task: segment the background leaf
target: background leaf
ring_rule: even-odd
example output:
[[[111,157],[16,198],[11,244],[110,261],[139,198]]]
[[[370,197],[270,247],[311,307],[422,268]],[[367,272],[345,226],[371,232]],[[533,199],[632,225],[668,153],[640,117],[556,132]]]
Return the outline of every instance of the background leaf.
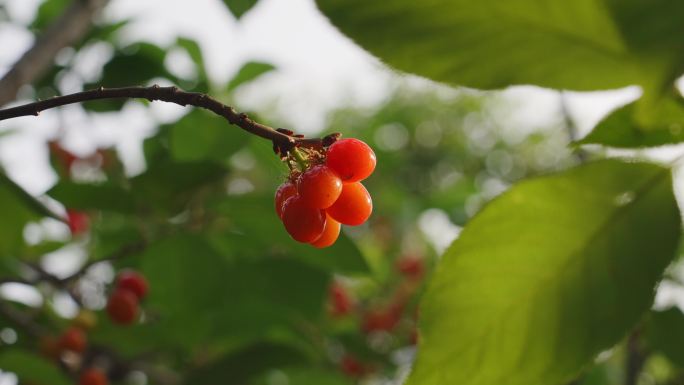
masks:
[[[490,203],[470,223],[444,255],[433,276],[422,303],[420,316],[421,344],[409,385],[428,385],[466,383],[473,385],[506,384],[560,384],[568,381],[598,353],[619,341],[650,306],[656,282],[676,253],[680,232],[680,219],[671,188],[670,170],[651,164],[603,160],[558,174],[522,182]]]
[[[52,363],[47,361],[40,357],[22,350],[16,349],[5,351],[0,354],[0,369],[16,373],[21,380],[27,382],[31,381],[39,383],[58,385],[67,385],[71,384],[60,369]]]
[[[233,78],[229,82],[227,86],[227,91],[233,91],[241,85],[249,82],[254,80],[264,74],[274,70],[276,68],[272,65],[267,63],[257,62],[248,62],[241,67]]]
[[[674,307],[667,310],[661,311],[652,311],[650,317],[647,328],[647,339],[649,347],[664,354],[671,362],[681,367],[684,367],[684,315],[680,309]]]
[[[235,17],[238,19],[240,18],[256,4],[258,0],[223,0],[224,3]]]
[[[684,141],[684,106],[681,101],[668,98],[653,106],[653,112],[656,118],[650,125],[641,123],[636,115],[638,102],[634,102],[616,110],[603,120],[584,138],[577,144],[599,144],[613,147],[628,148],[646,147],[677,143]]]

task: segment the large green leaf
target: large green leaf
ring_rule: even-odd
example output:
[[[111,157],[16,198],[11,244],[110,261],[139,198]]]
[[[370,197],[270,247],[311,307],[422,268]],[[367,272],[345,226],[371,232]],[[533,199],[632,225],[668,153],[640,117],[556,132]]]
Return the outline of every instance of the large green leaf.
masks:
[[[674,307],[664,311],[653,311],[648,323],[647,334],[649,347],[666,355],[671,362],[681,367],[684,367],[684,314],[678,308]]]
[[[38,356],[22,350],[16,349],[12,349],[3,352],[0,356],[0,368],[4,371],[14,372],[18,377],[21,383],[27,383],[31,382],[58,385],[69,385],[71,382],[64,375],[56,365]]]
[[[520,183],[486,206],[468,225],[444,255],[435,272],[421,306],[421,344],[409,385],[466,384],[549,385],[566,383],[598,353],[619,341],[649,307],[656,283],[675,254],[680,234],[680,217],[672,191],[670,170],[651,164],[605,160],[578,167],[565,172]]]
[[[594,130],[578,143],[583,144],[599,144],[613,147],[630,148],[656,146],[681,142],[684,138],[684,108],[680,101],[669,99],[663,99],[659,104],[652,106],[655,117],[653,121],[645,124],[640,122],[636,115],[638,101],[627,105],[615,111],[599,123]]]
[[[431,0],[425,1],[403,0],[372,1],[360,0],[317,0],[319,7],[339,29],[362,46],[393,67],[444,82],[487,89],[519,84],[533,84],[546,87],[582,90],[614,88],[637,83],[650,85],[658,89],[669,84],[683,71],[684,23],[684,3],[674,0],[643,1],[587,0],[564,1],[546,0],[484,0],[478,1],[456,0]]]

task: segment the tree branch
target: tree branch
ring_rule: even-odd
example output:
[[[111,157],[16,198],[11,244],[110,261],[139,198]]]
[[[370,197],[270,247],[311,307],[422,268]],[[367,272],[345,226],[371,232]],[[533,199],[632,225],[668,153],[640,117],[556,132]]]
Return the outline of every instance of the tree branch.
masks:
[[[109,0],[75,0],[57,20],[46,29],[31,48],[16,62],[0,81],[0,106],[14,100],[18,91],[21,86],[32,83],[45,73],[52,65],[55,55],[63,48],[80,40],[90,29],[92,17],[107,4]]]
[[[104,99],[117,99],[138,98],[153,101],[157,100],[185,106],[190,105],[208,110],[226,119],[229,123],[237,126],[250,133],[269,140],[283,148],[288,149],[295,146],[312,147],[319,147],[323,144],[321,139],[307,139],[288,135],[273,128],[254,121],[243,113],[239,113],[234,109],[205,94],[182,91],[176,87],[161,87],[155,85],[150,87],[128,87],[107,89],[103,88],[62,96],[54,97],[49,99],[11,108],[0,110],[0,121],[23,116],[38,115],[45,110],[66,105]]]

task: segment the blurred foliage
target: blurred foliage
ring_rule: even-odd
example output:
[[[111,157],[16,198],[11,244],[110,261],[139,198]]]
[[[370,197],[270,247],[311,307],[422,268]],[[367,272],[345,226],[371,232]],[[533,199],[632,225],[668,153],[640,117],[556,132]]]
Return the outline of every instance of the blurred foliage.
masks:
[[[492,382],[474,375],[453,382],[535,384],[534,370],[542,367],[549,383],[571,378],[582,367],[587,368],[576,382],[585,385],[622,385],[629,348],[622,343],[601,354],[594,368],[587,365],[598,351],[609,348],[631,328],[650,302],[653,287],[676,242],[678,221],[668,182],[651,184],[650,171],[669,182],[669,173],[651,164],[604,161],[547,177],[581,162],[568,148],[567,128],[561,124],[521,133],[506,120],[507,101],[492,93],[410,85],[400,81],[380,106],[333,110],[324,131],[362,139],[375,148],[379,166],[365,183],[374,198],[374,213],[367,225],[345,229],[335,246],[321,250],[291,241],[275,213],[272,194],[288,172],[269,144],[203,111],[189,110],[175,122],[162,124],[142,143],[146,166],[138,175],[127,175],[115,149],[103,147],[88,156],[74,156],[57,140],[48,146],[58,180],[45,197],[33,198],[0,179],[0,205],[3,209],[0,237],[0,281],[26,281],[41,301],[27,305],[6,297],[0,303],[27,315],[53,338],[75,321],[69,307],[95,311],[99,322],[88,334],[91,348],[79,358],[47,355],[42,337],[0,316],[0,370],[17,373],[21,382],[37,385],[69,383],[83,366],[103,366],[114,383],[297,385],[324,385],[401,383],[413,362],[416,342],[425,343],[413,384],[446,384],[455,371],[472,374],[486,367]],[[489,88],[521,83],[589,90],[638,82],[651,85],[671,82],[681,69],[681,34],[670,33],[681,25],[680,4],[663,0],[640,20],[642,1],[610,2],[610,15],[595,0],[541,7],[529,0],[496,4],[497,18],[485,17],[484,5],[437,1],[432,8],[404,0],[373,2],[319,0],[320,4],[336,25],[391,65],[439,80]],[[32,87],[37,98],[60,94],[66,77],[86,88],[172,83],[240,106],[233,93],[276,68],[267,62],[247,62],[223,85],[210,79],[200,44],[183,36],[162,47],[145,41],[123,43],[119,34],[128,24],[99,20],[84,40],[61,53],[56,65]],[[589,137],[596,143],[633,147],[679,141],[672,127],[681,116],[673,104],[662,104],[662,120],[647,119],[651,99],[615,112]],[[676,383],[684,375],[678,346],[681,311],[654,312],[643,326],[643,385]],[[116,271],[128,268],[140,270],[150,282],[150,296],[143,301],[141,322],[124,328],[109,321],[103,308]],[[43,202],[88,214],[89,228],[85,233],[68,235],[66,225],[48,217]],[[29,29],[42,31],[70,2],[45,0]],[[98,101],[83,105],[86,118],[123,108],[124,101]],[[78,261],[74,276],[53,276],[54,258]],[[103,64],[95,73],[82,73],[77,63],[93,51]],[[515,285],[533,288],[542,300],[516,302]],[[194,65],[190,74],[173,71],[173,55],[187,56]],[[238,19],[257,1],[223,1]],[[419,316],[418,302],[436,265],[435,282],[428,291],[424,316]],[[463,237],[439,259],[445,247],[467,223]],[[487,334],[494,313],[501,336]],[[475,350],[463,341],[484,333]],[[269,110],[249,114],[268,124]],[[586,309],[587,297],[607,306]],[[667,73],[641,71],[648,64]],[[508,49],[525,41],[526,50]],[[516,183],[509,193],[486,205]],[[663,126],[674,136],[662,138]],[[148,374],[141,382],[138,370]]]

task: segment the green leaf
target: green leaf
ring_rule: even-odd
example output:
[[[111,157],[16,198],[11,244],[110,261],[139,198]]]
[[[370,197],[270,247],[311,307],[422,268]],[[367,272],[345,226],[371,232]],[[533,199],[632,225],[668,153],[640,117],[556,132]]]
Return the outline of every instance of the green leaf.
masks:
[[[65,377],[63,373],[56,365],[28,352],[16,349],[4,351],[0,356],[0,368],[4,371],[12,372],[17,375],[21,383],[31,382],[55,385],[68,385],[72,382]]]
[[[203,110],[195,109],[177,122],[170,126],[170,149],[173,157],[179,161],[193,161],[206,160],[225,161],[231,155],[243,147],[250,136],[238,128],[232,125],[222,118]]]
[[[426,1],[402,0],[372,1],[360,0],[317,0],[318,6],[341,31],[392,67],[443,82],[485,89],[499,88],[519,84],[533,84],[545,87],[582,90],[615,88],[635,84],[649,84],[654,88],[669,87],[683,70],[684,34],[681,30],[684,20],[684,5],[676,0],[658,0],[650,3],[640,0],[618,1],[596,0],[561,1],[515,0],[501,1],[434,0]]]
[[[186,384],[196,384],[215,385],[224,384],[226,379],[230,379],[231,383],[239,384],[246,383],[251,378],[267,370],[306,362],[306,357],[298,350],[286,345],[270,343],[259,343],[234,353],[227,355],[214,363],[191,372],[186,380]]]
[[[36,16],[31,25],[31,29],[41,30],[45,29],[52,22],[67,8],[69,4],[69,0],[47,0],[42,3],[38,9]]]
[[[680,367],[684,367],[684,314],[678,308],[674,307],[664,311],[652,311],[647,330],[647,340],[650,347],[654,350],[662,353],[673,363]]]
[[[46,193],[69,208],[80,210],[105,210],[124,213],[131,213],[135,211],[135,203],[130,193],[124,189],[112,183],[94,184],[89,184],[77,183],[66,181],[61,181]]]
[[[267,63],[257,62],[248,62],[242,66],[234,77],[230,81],[227,86],[227,91],[233,91],[241,85],[254,80],[259,77],[269,72],[273,71],[276,67],[272,65]]]
[[[223,0],[224,3],[235,17],[238,19],[240,18],[253,7],[255,6],[258,0]]]
[[[180,163],[167,160],[160,160],[155,163],[144,173],[131,180],[131,191],[137,203],[141,206],[158,209],[167,214],[185,206],[190,198],[197,189],[203,186],[220,182],[227,172],[225,168],[212,162],[186,162]]]
[[[567,383],[600,352],[618,342],[650,306],[656,284],[664,269],[675,256],[680,234],[680,216],[672,191],[670,170],[653,164],[603,160],[572,169],[565,172],[522,182],[494,200],[472,219],[438,264],[422,303],[420,319],[421,343],[416,363],[407,385],[468,384],[546,385]]]
[[[10,179],[5,177],[0,180],[0,207],[2,207],[2,220],[0,220],[0,258],[4,258],[20,251],[25,245],[23,238],[23,233],[25,225],[31,221],[36,220],[47,214],[41,210],[47,210],[34,198],[16,186]]]
[[[612,147],[631,148],[655,146],[678,143],[684,140],[684,108],[680,101],[669,99],[663,99],[661,103],[653,105],[654,109],[655,121],[649,124],[640,123],[636,115],[638,101],[627,105],[616,110],[598,124],[596,128],[577,144],[599,144]]]
[[[150,246],[140,257],[140,269],[148,279],[152,288],[147,302],[148,308],[158,315],[158,320],[152,326],[155,333],[163,333],[164,339],[182,346],[261,338],[272,329],[290,329],[295,321],[316,319],[321,313],[329,277],[327,273],[290,259],[281,258],[258,261],[244,261],[238,251],[231,253],[219,251],[201,237],[188,235],[179,235]]]

